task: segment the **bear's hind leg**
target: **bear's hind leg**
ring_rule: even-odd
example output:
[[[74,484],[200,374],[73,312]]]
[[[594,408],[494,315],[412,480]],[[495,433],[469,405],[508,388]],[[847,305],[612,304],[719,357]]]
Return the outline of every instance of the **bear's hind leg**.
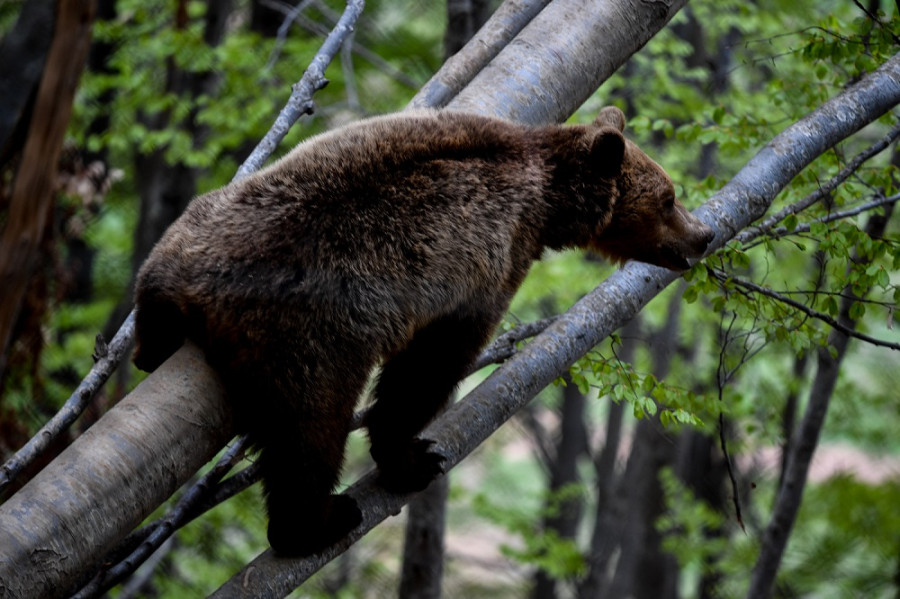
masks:
[[[274,423],[261,447],[259,458],[261,463],[268,515],[268,540],[274,551],[282,556],[304,556],[316,553],[341,539],[361,522],[362,517],[356,502],[348,496],[332,494],[339,478],[348,430],[326,415],[312,418],[307,413],[285,414],[286,420],[280,423]],[[295,417],[302,420],[291,422]]]
[[[184,343],[186,326],[184,315],[174,303],[151,290],[140,289],[136,297],[135,329],[136,347],[133,360],[136,366],[143,371],[152,372],[176,351]]]
[[[441,457],[430,450],[432,442],[415,437],[445,406],[459,380],[464,376],[493,330],[499,317],[491,314],[475,315],[457,312],[434,321],[416,333],[410,343],[383,366],[374,392],[376,400],[366,417],[372,456],[379,468],[381,484],[393,492],[411,492],[423,489],[442,472]]]
[[[339,478],[355,404],[365,382],[363,369],[353,372],[338,372],[327,363],[319,362],[285,340],[278,352],[260,349],[252,361],[261,371],[241,367],[241,359],[221,371],[229,373],[238,426],[248,432],[251,440],[260,450],[259,457],[269,518],[268,539],[274,551],[282,556],[303,556],[316,553],[342,538],[361,522],[361,514],[355,501],[347,496],[332,494]]]

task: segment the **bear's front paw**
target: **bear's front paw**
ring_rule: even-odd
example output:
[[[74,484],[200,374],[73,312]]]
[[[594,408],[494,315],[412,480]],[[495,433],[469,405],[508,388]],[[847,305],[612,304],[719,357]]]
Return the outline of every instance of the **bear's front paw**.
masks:
[[[271,517],[268,527],[268,540],[274,552],[283,557],[304,557],[318,553],[342,539],[362,522],[362,514],[355,500],[347,495],[336,495],[331,497],[328,513],[323,516],[319,514],[305,513],[301,507],[296,515]]]
[[[435,441],[415,437],[411,442],[401,448],[393,448],[389,451],[378,451],[373,447],[372,454],[379,468],[379,482],[384,488],[393,493],[402,494],[417,492],[425,489],[431,482],[445,471],[443,467],[444,457],[434,449]]]

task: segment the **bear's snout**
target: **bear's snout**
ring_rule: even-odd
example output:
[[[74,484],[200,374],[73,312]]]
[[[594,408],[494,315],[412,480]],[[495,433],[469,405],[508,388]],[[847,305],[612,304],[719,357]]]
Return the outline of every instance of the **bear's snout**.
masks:
[[[702,256],[715,238],[715,232],[709,227],[700,221],[697,221],[699,230],[697,234],[697,257]]]

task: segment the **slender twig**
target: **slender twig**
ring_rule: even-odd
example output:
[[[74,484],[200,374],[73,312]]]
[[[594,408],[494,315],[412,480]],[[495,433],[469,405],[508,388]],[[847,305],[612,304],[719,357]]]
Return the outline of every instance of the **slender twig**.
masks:
[[[380,71],[400,84],[413,89],[420,89],[421,82],[410,76],[387,61],[378,54],[359,42],[355,40],[352,46],[352,53],[369,63]],[[300,14],[295,21],[298,26],[313,34],[324,36],[329,32],[328,26]],[[314,0],[313,5],[323,16],[334,24],[339,20],[339,14],[331,10],[327,5]],[[263,3],[268,5],[277,10],[284,10],[283,4],[272,0],[263,0]]]
[[[551,325],[558,317],[554,316],[545,318],[532,322],[520,324],[508,331],[500,335],[487,347],[481,353],[473,365],[469,374],[491,364],[499,363],[507,359],[516,353],[518,343],[528,338],[535,336]]]
[[[268,60],[263,69],[267,71],[271,69],[277,61],[279,57],[291,26],[303,10],[311,4],[312,0],[303,0],[295,6],[290,8],[281,8],[283,3],[279,3],[278,10],[282,12],[285,16],[284,20],[277,30],[275,43]],[[270,3],[263,3],[268,6]]]
[[[772,290],[745,279],[721,272],[708,266],[705,268],[710,275],[722,282],[729,281],[748,290],[764,295],[790,306],[812,318],[819,320],[848,336],[853,337],[874,345],[900,351],[900,344],[875,338],[857,331],[842,324],[827,314],[814,310],[804,304]]]
[[[827,223],[848,218],[900,201],[900,193],[891,196],[883,196],[871,201],[843,211],[835,212],[814,220],[808,223],[802,223],[790,231],[785,227],[777,227],[769,232],[774,237],[781,237],[810,232],[812,223]],[[743,246],[747,249],[756,245],[762,242],[757,242]]]
[[[81,415],[97,391],[108,379],[122,358],[130,349],[133,343],[134,325],[133,314],[129,314],[112,341],[107,345],[99,334],[95,351],[95,363],[89,372],[63,406],[25,445],[0,467],[0,493],[30,464]]]
[[[874,14],[858,0],[853,0],[853,3],[875,24],[883,29],[885,29],[896,44],[900,45],[900,36],[887,29],[879,18],[877,14]]]
[[[294,84],[290,98],[265,136],[237,171],[234,180],[240,180],[261,167],[300,116],[312,113],[314,109],[312,98],[313,94],[327,85],[328,81],[324,75],[325,70],[341,48],[345,39],[349,36],[364,6],[364,0],[348,0],[345,10],[334,29],[330,32],[299,82]]]

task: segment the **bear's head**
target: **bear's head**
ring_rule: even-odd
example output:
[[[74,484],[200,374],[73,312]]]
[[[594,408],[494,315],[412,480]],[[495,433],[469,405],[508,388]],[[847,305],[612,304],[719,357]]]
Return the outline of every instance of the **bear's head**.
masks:
[[[625,116],[617,107],[605,107],[591,126],[585,129],[585,141],[589,146],[589,154],[595,173],[603,182],[596,194],[610,197],[609,216],[604,218],[595,231],[590,245],[613,262],[622,263],[629,260],[636,260],[675,270],[684,270],[690,267],[689,260],[701,257],[714,237],[713,230],[691,214],[676,197],[672,180],[662,168],[634,144],[623,136]]]

